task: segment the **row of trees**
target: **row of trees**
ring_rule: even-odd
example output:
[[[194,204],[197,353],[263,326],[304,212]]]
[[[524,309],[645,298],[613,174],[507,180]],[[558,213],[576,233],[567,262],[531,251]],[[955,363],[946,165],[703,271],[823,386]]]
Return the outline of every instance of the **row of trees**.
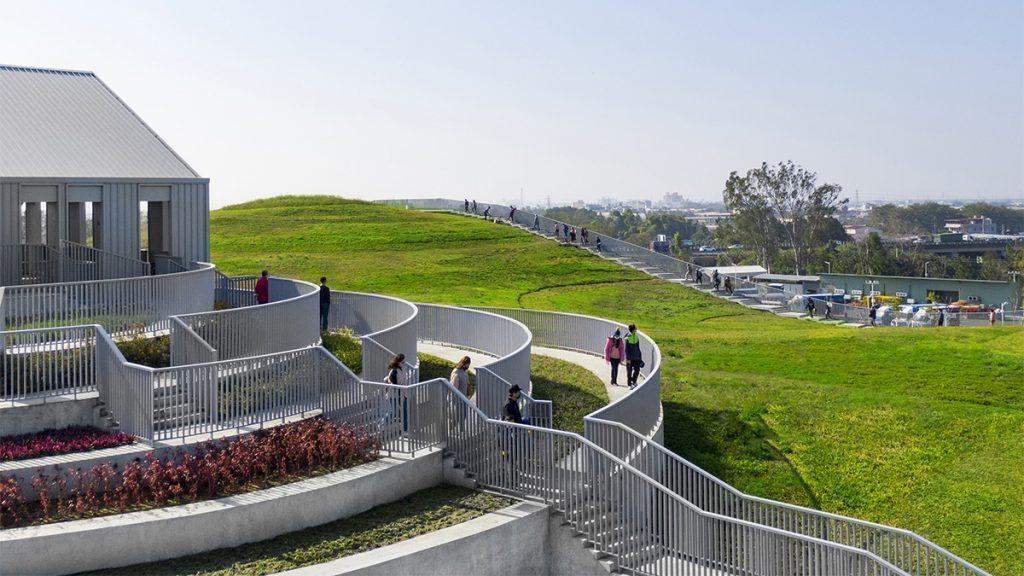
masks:
[[[685,240],[690,240],[699,245],[709,241],[712,237],[706,227],[678,215],[667,213],[655,213],[646,218],[629,209],[613,210],[607,217],[591,210],[566,207],[547,209],[545,216],[579,227],[585,227],[593,231],[640,245],[646,245],[658,235],[663,234],[673,242],[674,247],[681,248]]]
[[[980,202],[971,203],[959,208],[933,202],[927,202],[902,206],[887,204],[873,207],[868,215],[866,223],[892,235],[913,235],[940,232],[944,231],[943,226],[946,220],[982,216],[991,218],[997,232],[1015,233],[1024,231],[1024,210]]]

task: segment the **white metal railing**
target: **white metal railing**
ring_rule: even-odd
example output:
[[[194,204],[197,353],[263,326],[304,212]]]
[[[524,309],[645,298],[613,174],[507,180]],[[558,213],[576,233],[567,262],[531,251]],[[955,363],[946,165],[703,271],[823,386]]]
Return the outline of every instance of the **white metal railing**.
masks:
[[[150,274],[150,263],[141,260],[130,258],[63,239],[60,246],[60,265],[62,269],[61,281],[66,282],[126,278],[146,276]]]
[[[382,379],[387,373],[387,367],[393,357],[398,353],[404,354],[410,367],[418,369],[417,342],[417,316],[419,312],[418,307],[404,300],[382,295],[340,291],[332,291],[328,326],[329,330],[346,329],[359,336],[362,343],[362,372],[367,379]],[[412,371],[406,370],[407,377]]]
[[[525,416],[542,426],[550,426],[553,408],[550,401],[534,399],[530,371],[532,333],[524,324],[514,319],[482,310],[418,303],[420,311],[417,324],[417,334],[423,340],[480,352],[498,359],[475,368],[477,379],[475,403],[488,417],[501,418],[509,389],[514,383],[522,388],[522,408]]]
[[[603,357],[606,340],[617,328],[626,336],[626,325],[609,320],[590,316],[535,310],[508,308],[481,308],[487,311],[512,318],[526,325],[533,335],[533,342],[542,346],[564,349]],[[640,371],[643,379],[633,391],[616,401],[586,416],[584,420],[585,426],[592,420],[619,422],[647,437],[654,437],[661,427],[661,353],[656,343],[643,333],[638,331],[644,365]],[[621,458],[625,454],[615,454]]]
[[[176,315],[177,322],[170,322],[172,345],[172,364],[176,366],[186,364],[200,352],[200,358],[230,360],[292,350],[317,344],[320,337],[318,315],[318,286],[307,282],[280,278],[270,278],[271,302],[263,305],[247,306],[208,312]],[[216,353],[213,357],[201,355],[205,353],[192,336],[197,337]],[[185,326],[189,332],[182,331]]]
[[[0,402],[11,402],[31,398],[45,398],[53,396],[68,396],[76,398],[81,394],[96,390],[96,368],[95,364],[96,328],[92,326],[77,326],[0,332]]]
[[[118,334],[162,331],[169,329],[169,316],[209,310],[213,308],[213,294],[209,287],[213,284],[214,268],[212,264],[203,264],[197,269],[185,272],[157,276],[63,283],[10,286],[6,287],[0,324],[8,330],[90,324],[101,324],[109,333]]]
[[[215,290],[215,305],[225,308],[235,308],[256,305],[255,286],[258,276],[253,275],[233,277],[228,277],[217,270]]]

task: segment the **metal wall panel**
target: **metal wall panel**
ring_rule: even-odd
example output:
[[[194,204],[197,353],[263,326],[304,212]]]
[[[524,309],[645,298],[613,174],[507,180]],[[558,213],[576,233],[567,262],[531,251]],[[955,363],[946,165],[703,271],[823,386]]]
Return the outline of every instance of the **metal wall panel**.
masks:
[[[208,186],[204,183],[180,183],[172,186],[170,208],[171,212],[170,219],[171,232],[170,237],[170,251],[172,255],[182,258],[185,264],[192,261],[210,261],[209,242],[209,215]]]
[[[16,183],[0,183],[0,245],[16,244],[20,243],[20,214],[19,185]]]

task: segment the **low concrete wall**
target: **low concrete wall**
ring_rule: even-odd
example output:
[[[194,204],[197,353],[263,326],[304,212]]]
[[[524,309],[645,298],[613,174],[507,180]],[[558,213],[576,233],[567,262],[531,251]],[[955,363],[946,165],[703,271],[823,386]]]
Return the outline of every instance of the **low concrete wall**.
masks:
[[[469,574],[476,576],[503,576],[511,574],[523,576],[607,576],[608,572],[594,557],[584,543],[563,520],[561,514],[552,514],[548,506],[532,502],[520,502],[501,510],[460,524],[394,544],[329,562],[280,573],[275,576],[391,576],[395,574],[432,575]]]
[[[17,402],[13,405],[0,407],[0,436],[6,436],[33,433],[49,429],[58,429],[73,425],[89,426],[97,425],[95,408],[98,403],[98,394],[94,392],[79,395],[77,399],[68,397],[48,397],[45,402],[40,400]]]
[[[436,449],[408,459],[386,458],[354,468],[278,487],[221,499],[173,507],[70,522],[11,529],[0,531],[0,574],[39,575],[57,575],[157,561],[269,539],[278,535],[322,524],[363,512],[373,507],[400,499],[414,492],[443,483],[442,452]]]

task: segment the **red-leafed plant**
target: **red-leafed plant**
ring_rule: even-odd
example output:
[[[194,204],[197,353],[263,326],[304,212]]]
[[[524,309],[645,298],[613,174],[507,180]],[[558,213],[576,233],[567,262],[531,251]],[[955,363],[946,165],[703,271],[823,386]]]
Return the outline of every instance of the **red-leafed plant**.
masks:
[[[0,477],[0,526],[7,527],[95,516],[207,499],[260,488],[353,466],[377,459],[380,444],[363,431],[350,429],[320,418],[316,418],[246,435],[234,441],[208,441],[195,446],[189,453],[181,450],[159,459],[151,452],[119,469],[116,464],[105,463],[86,470],[59,469],[51,475],[40,473],[33,477],[30,487],[24,488],[12,477]],[[27,497],[26,491],[38,499],[33,502]]]
[[[48,430],[37,433],[0,438],[0,461],[19,460],[54,455],[110,448],[133,443],[135,438],[127,434],[116,432],[106,432],[93,427],[79,426],[72,426],[58,430]]]

